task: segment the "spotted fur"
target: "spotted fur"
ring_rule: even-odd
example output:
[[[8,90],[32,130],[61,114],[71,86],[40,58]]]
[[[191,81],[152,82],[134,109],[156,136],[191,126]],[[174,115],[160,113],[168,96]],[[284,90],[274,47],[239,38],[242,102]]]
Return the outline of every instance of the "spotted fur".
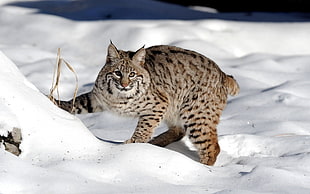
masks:
[[[221,114],[226,104],[228,94],[235,95],[239,92],[239,86],[232,76],[227,75],[221,71],[219,67],[213,61],[202,55],[196,52],[176,47],[163,45],[159,46],[154,46],[146,49],[142,48],[135,52],[125,51],[119,50],[111,43],[108,48],[108,53],[106,63],[100,72],[95,83],[93,90],[78,97],[74,105],[73,113],[88,113],[102,111],[112,111],[123,115],[127,115],[139,118],[137,126],[131,138],[125,143],[133,143],[135,142],[144,143],[148,142],[160,146],[165,146],[180,139],[187,134],[189,138],[197,148],[201,163],[213,166],[220,151],[216,129]],[[152,139],[152,134],[156,128],[163,120],[169,127],[168,131]],[[66,102],[62,100],[59,106],[68,111],[72,111],[72,100]]]

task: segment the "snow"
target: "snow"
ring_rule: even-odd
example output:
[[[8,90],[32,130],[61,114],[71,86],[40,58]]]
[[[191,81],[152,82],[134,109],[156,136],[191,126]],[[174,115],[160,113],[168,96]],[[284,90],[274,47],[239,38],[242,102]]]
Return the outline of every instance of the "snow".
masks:
[[[5,135],[15,127],[22,129],[23,139],[21,146],[22,154],[18,157],[5,151],[2,144],[0,151],[0,193],[180,193],[309,193],[310,187],[310,78],[310,25],[307,14],[288,14],[254,13],[248,16],[242,13],[230,14],[203,12],[201,8],[192,9],[158,2],[137,0],[130,4],[125,1],[91,1],[73,9],[68,9],[73,1],[38,1],[28,2],[6,0],[0,2],[0,135]],[[197,51],[215,60],[226,73],[234,75],[241,87],[241,93],[236,97],[231,97],[221,119],[218,129],[221,152],[214,167],[200,164],[196,153],[186,138],[165,148],[161,148],[147,144],[135,144],[123,145],[122,142],[130,137],[135,127],[137,120],[133,118],[124,118],[108,113],[101,113],[73,116],[57,108],[46,97],[51,86],[56,56],[57,48],[61,48],[62,57],[74,67],[79,77],[79,93],[88,92],[105,60],[106,50],[111,39],[118,48],[126,50],[136,50],[144,45],[149,46],[161,44],[174,45]],[[70,71],[63,70],[60,85],[60,95],[62,99],[70,99],[74,93],[75,79]],[[165,125],[161,125],[155,133],[158,134],[166,130]],[[234,21],[228,18],[239,19]]]

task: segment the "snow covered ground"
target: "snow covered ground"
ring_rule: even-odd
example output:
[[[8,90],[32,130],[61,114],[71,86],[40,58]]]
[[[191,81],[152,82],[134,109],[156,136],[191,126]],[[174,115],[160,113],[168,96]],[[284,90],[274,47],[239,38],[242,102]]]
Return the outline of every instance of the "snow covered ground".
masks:
[[[309,15],[297,14],[221,14],[202,12],[192,9],[162,3],[143,0],[67,1],[23,1],[1,0],[0,8],[0,135],[6,134],[14,127],[20,127],[23,133],[22,154],[18,157],[0,149],[0,193],[177,193],[310,193],[310,24]],[[79,93],[90,90],[95,79],[105,60],[106,49],[111,39],[118,48],[126,50],[135,50],[144,45],[149,46],[161,44],[174,45],[197,51],[215,60],[226,73],[234,75],[241,87],[241,92],[238,97],[230,98],[218,128],[221,152],[215,166],[211,167],[198,163],[196,154],[185,139],[166,148],[161,148],[146,144],[136,144],[124,145],[118,144],[130,137],[136,124],[136,119],[120,117],[106,113],[73,116],[57,108],[45,97],[51,86],[56,56],[57,48],[62,48],[62,57],[74,67],[79,77]],[[75,78],[69,71],[63,70],[60,86],[61,99],[71,99],[75,86]],[[167,129],[163,124],[156,133],[162,132]],[[240,18],[237,22],[228,18]]]

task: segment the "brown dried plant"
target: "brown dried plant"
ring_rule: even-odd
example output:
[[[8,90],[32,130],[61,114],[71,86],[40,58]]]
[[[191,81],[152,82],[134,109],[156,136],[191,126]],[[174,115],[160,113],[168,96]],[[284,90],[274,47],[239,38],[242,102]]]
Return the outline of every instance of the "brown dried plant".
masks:
[[[59,101],[55,100],[54,95],[55,90],[57,93],[57,99],[60,99],[59,91],[58,87],[60,82],[60,77],[61,73],[62,63],[64,63],[70,71],[74,74],[75,78],[75,82],[76,84],[73,96],[73,104],[74,105],[77,94],[78,88],[78,78],[76,73],[73,67],[65,60],[61,57],[60,52],[61,54],[60,48],[58,48],[57,53],[56,63],[54,72],[53,77],[52,86],[50,90],[50,95],[49,93],[48,97],[54,104],[59,105]]]

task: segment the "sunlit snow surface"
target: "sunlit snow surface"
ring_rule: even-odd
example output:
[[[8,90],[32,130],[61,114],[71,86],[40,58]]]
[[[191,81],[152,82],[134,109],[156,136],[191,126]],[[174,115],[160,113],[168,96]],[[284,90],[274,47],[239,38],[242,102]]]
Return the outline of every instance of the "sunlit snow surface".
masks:
[[[241,14],[232,14],[231,17],[239,17],[239,21],[227,20],[228,15],[214,14],[210,20],[210,14],[172,5],[155,2],[134,0],[137,6],[124,5],[123,1],[90,1],[88,8],[85,4],[70,10],[64,1],[49,1],[48,6],[43,6],[41,1],[29,3],[4,0],[0,4],[0,134],[5,134],[14,127],[20,127],[23,133],[22,154],[18,158],[0,148],[0,193],[192,193],[309,193],[310,187],[310,25],[305,14],[304,21],[296,20],[296,15],[282,14],[269,14],[257,13],[247,17]],[[101,113],[73,116],[57,108],[45,97],[51,86],[56,56],[57,48],[61,48],[61,55],[76,69],[79,79],[79,93],[90,91],[98,73],[105,61],[106,49],[111,39],[119,49],[136,50],[142,46],[165,44],[174,45],[197,51],[215,60],[223,71],[234,76],[240,84],[241,92],[237,97],[231,97],[221,119],[218,129],[221,152],[214,167],[208,167],[197,162],[198,158],[186,138],[163,149],[147,144],[135,144],[125,145],[119,144],[131,136],[137,120],[133,118],[123,118],[107,113]],[[60,95],[63,100],[72,98],[75,85],[75,77],[64,68],[60,85]],[[102,9],[104,3],[106,21],[96,10],[96,3]],[[284,17],[288,22],[272,22],[276,17]],[[166,131],[165,125],[161,125],[155,134]],[[186,17],[192,20],[178,20]],[[261,22],[266,21],[269,16],[271,22]],[[88,13],[82,10],[94,10]]]

